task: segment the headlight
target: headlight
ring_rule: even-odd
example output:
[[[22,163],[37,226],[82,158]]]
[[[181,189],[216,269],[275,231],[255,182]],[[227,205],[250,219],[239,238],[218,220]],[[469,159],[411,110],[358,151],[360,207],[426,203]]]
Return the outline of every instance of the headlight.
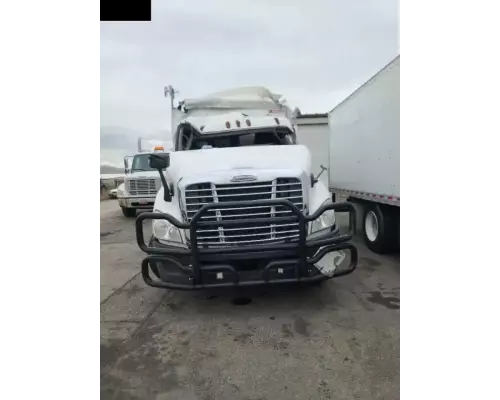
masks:
[[[168,242],[168,244],[181,244],[183,243],[181,234],[179,229],[171,224],[165,220],[153,220],[153,236],[162,242]]]
[[[327,210],[317,219],[312,222],[311,227],[311,233],[313,233],[327,229],[331,229],[335,224],[336,220],[335,219],[335,212],[332,210]],[[321,206],[331,203],[331,200],[326,200]]]

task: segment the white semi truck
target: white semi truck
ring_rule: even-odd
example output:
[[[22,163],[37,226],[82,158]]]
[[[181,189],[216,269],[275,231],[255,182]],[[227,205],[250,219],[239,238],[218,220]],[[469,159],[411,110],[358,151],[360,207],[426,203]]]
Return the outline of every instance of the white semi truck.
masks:
[[[400,57],[398,56],[346,99],[329,112],[330,145],[329,160],[329,185],[334,201],[336,195],[341,195],[357,205],[361,217],[364,239],[368,247],[376,253],[385,253],[399,250],[400,188],[399,184],[400,108]]]
[[[297,143],[294,113],[279,101],[280,97],[261,87],[239,88],[197,99],[185,100],[172,110],[173,153],[167,154],[149,154],[150,168],[158,170],[163,185],[156,196],[153,212],[141,213],[135,221],[138,246],[149,255],[142,261],[142,276],[149,286],[183,290],[262,285],[297,282],[316,283],[353,272],[357,262],[357,250],[349,241],[355,228],[355,209],[350,203],[332,204],[327,186],[313,174],[310,151],[306,147]],[[348,212],[350,216],[350,231],[340,235],[334,211]],[[152,237],[144,238],[143,224],[144,220],[152,220]],[[351,263],[343,263],[348,251]]]
[[[152,210],[157,193],[161,186],[161,181],[157,170],[150,167],[149,162],[149,155],[155,152],[166,152],[164,144],[159,141],[146,141],[145,144],[143,139],[139,138],[138,143],[138,153],[132,156],[127,156],[124,158],[125,174],[124,182],[118,186],[116,195],[123,214],[128,218],[132,218],[136,216],[138,210]]]

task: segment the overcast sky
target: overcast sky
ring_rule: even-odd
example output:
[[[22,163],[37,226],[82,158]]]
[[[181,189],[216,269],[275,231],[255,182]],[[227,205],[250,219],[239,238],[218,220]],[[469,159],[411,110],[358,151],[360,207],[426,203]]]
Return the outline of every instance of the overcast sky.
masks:
[[[291,105],[299,107],[302,112],[327,112],[399,53],[399,21],[398,0],[271,0],[192,0],[185,2],[166,0],[153,0],[152,23],[101,23],[101,160],[120,165],[123,155],[135,149],[138,135],[161,138],[170,132],[169,100],[164,98],[163,87],[171,83],[178,90],[177,99],[195,97],[236,86],[261,85],[276,93],[283,94]]]

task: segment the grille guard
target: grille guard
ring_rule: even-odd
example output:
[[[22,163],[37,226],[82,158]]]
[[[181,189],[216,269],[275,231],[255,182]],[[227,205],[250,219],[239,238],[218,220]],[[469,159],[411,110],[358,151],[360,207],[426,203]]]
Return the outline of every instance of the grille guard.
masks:
[[[356,225],[356,211],[351,203],[332,203],[323,205],[311,215],[304,215],[291,201],[282,199],[238,201],[204,204],[189,222],[181,222],[171,215],[155,212],[141,213],[136,220],[136,237],[139,248],[149,255],[142,261],[142,274],[145,281],[150,286],[174,289],[187,290],[217,287],[251,286],[263,284],[302,282],[310,282],[338,277],[352,273],[357,268],[358,254],[356,247],[349,243],[355,233]],[[249,246],[235,246],[208,248],[198,248],[197,229],[203,227],[225,227],[242,223],[237,220],[201,221],[204,214],[213,209],[237,207],[260,206],[264,207],[281,206],[289,209],[293,215],[282,217],[267,217],[244,220],[249,223],[265,223],[292,222],[299,224],[299,240],[289,243],[274,243],[256,244]],[[173,247],[150,247],[144,241],[143,221],[163,219],[180,229],[190,230],[191,248]],[[329,231],[323,235],[307,241],[307,224],[317,219],[328,210],[349,213],[349,230],[347,234],[335,236]],[[151,261],[172,263],[184,272],[189,272],[175,257],[190,257],[191,273],[189,285],[181,285],[168,282],[152,280],[149,274],[149,265]],[[212,262],[253,258],[265,253],[274,259],[263,268],[261,280],[241,281],[239,272],[230,265],[208,265],[202,266],[202,262]],[[347,269],[335,270],[333,276],[318,275],[310,276],[308,271],[311,264],[315,264],[328,253],[340,250],[349,250],[351,262]],[[206,284],[202,278],[202,272],[215,271],[229,272],[233,278],[231,282]],[[294,265],[294,279],[269,279],[270,271],[285,265]],[[282,260],[283,254],[292,255],[292,259]],[[308,257],[311,251],[320,249],[312,257]]]

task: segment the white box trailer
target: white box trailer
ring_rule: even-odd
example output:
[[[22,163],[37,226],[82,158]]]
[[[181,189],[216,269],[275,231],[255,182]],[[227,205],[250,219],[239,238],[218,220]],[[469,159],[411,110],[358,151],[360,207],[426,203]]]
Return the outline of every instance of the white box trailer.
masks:
[[[399,175],[400,159],[399,153],[400,139],[400,57],[398,56],[346,99],[329,112],[328,122],[330,134],[329,155],[329,186],[334,201],[336,194],[347,197],[349,201],[356,202],[359,206],[364,238],[368,248],[377,253],[384,253],[399,249],[399,217],[400,195]]]

